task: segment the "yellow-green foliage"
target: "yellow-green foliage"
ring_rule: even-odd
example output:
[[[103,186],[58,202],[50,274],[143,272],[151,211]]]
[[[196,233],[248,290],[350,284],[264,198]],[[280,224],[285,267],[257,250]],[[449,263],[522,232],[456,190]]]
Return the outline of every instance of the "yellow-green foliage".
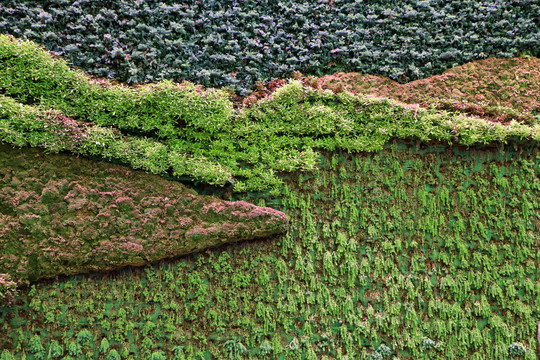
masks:
[[[232,105],[225,92],[218,90],[205,90],[190,83],[174,84],[169,81],[138,87],[129,87],[111,84],[107,81],[94,81],[80,71],[72,71],[64,60],[52,57],[35,43],[27,41],[19,41],[4,35],[0,35],[0,89],[7,95],[16,99],[25,104],[39,104],[46,108],[57,109],[67,116],[78,120],[89,121],[101,126],[113,126],[119,129],[149,133],[161,138],[180,137],[194,138],[200,132],[207,135],[226,130],[231,120],[232,112]]]
[[[213,184],[233,183],[236,191],[258,191],[278,188],[281,182],[276,171],[314,170],[319,150],[378,151],[392,139],[417,139],[423,142],[436,141],[466,145],[528,141],[537,142],[540,138],[540,124],[527,125],[514,122],[509,125],[496,124],[480,119],[429,109],[410,108],[385,99],[375,99],[343,92],[338,94],[306,87],[297,81],[292,81],[276,91],[273,95],[239,111],[233,112],[231,102],[224,91],[202,89],[194,85],[166,82],[134,88],[93,81],[80,72],[71,70],[63,60],[55,59],[33,43],[0,36],[0,93],[0,100],[9,110],[0,110],[3,132],[0,141],[20,145],[40,146],[52,151],[68,150],[78,154],[90,154],[119,161],[155,173],[185,176]],[[72,127],[86,129],[85,136],[76,137]],[[60,132],[62,136],[62,142],[56,141]],[[125,145],[121,139],[130,139]]]
[[[135,169],[141,169],[157,175],[164,175],[170,168],[175,176],[188,176],[210,184],[225,184],[233,177],[222,165],[209,160],[201,155],[193,156],[180,151],[171,150],[169,146],[155,139],[124,134],[113,128],[105,127],[74,121],[64,117],[57,111],[51,111],[18,103],[13,99],[0,94],[0,141],[22,147],[26,146],[39,147],[53,153],[64,151],[69,151],[75,154],[90,156],[98,156],[104,159],[118,161]]]

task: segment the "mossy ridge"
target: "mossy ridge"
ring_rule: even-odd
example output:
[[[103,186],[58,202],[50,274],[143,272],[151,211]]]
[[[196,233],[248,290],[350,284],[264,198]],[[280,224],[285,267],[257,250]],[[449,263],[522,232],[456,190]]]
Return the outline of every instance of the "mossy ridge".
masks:
[[[161,259],[203,250],[226,243],[276,235],[286,230],[287,220],[284,214],[269,208],[262,208],[243,202],[234,203],[200,195],[181,184],[120,166],[80,159],[67,155],[47,155],[36,149],[15,150],[3,144],[0,148],[0,161],[3,166],[0,170],[0,235],[0,273],[8,273],[16,281],[23,283],[40,279],[85,272],[116,269],[129,265],[139,266]]]
[[[513,109],[516,115],[532,113],[540,116],[540,59],[531,57],[506,59],[490,58],[472,62],[447,70],[443,74],[403,84],[382,77],[356,73],[338,73],[311,80],[323,88],[338,91],[348,90],[353,92],[370,94],[380,97],[389,97],[407,103],[422,103],[430,99],[449,100],[460,102],[467,104],[484,105],[493,108],[493,117],[513,115],[502,113]]]

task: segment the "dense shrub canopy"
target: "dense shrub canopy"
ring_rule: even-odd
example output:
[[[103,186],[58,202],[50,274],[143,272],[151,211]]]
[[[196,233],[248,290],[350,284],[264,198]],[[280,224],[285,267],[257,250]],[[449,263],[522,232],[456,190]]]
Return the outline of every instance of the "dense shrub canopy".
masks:
[[[286,77],[294,70],[315,75],[340,71],[354,71],[388,76],[401,82],[425,77],[462,63],[489,56],[508,57],[524,52],[540,56],[540,37],[535,17],[540,11],[539,2],[532,0],[513,1],[407,0],[396,6],[394,1],[382,0],[365,2],[357,0],[313,1],[244,1],[230,0],[146,1],[94,0],[68,1],[4,0],[0,6],[0,33],[7,33],[39,42],[92,75],[113,78],[126,82],[152,82],[163,79],[186,80],[212,87],[229,86],[241,93],[248,93],[254,82],[275,77]]]

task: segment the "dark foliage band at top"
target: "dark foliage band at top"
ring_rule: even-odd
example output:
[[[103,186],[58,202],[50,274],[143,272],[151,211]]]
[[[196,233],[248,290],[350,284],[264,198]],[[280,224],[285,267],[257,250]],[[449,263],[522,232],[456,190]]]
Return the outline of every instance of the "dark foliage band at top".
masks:
[[[489,56],[510,57],[522,52],[540,57],[540,33],[536,16],[540,11],[540,7],[535,0],[509,1],[477,1],[447,0],[404,1],[397,8],[394,2],[385,0],[364,2],[356,0],[315,1],[283,1],[267,0],[255,2],[222,0],[156,1],[102,1],[88,0],[74,1],[60,0],[54,1],[4,0],[0,6],[0,33],[7,33],[39,42],[92,75],[117,79],[124,82],[152,82],[165,79],[186,80],[212,87],[229,86],[244,95],[249,92],[255,82],[276,77],[288,77],[294,69],[313,76],[342,71],[353,71],[387,76],[403,82],[429,76],[459,64]]]

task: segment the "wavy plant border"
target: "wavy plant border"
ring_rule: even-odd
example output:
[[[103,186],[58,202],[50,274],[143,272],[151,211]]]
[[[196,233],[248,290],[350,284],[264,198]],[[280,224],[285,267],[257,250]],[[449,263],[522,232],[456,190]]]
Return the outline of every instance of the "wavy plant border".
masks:
[[[5,66],[0,76],[0,104],[0,141],[20,146],[37,146],[52,152],[66,151],[87,156],[96,155],[160,175],[188,176],[213,185],[232,184],[235,192],[277,190],[282,182],[276,172],[301,170],[308,171],[315,169],[319,150],[343,149],[351,152],[380,150],[390,139],[414,139],[424,142],[436,141],[467,146],[514,141],[538,141],[540,137],[540,124],[512,121],[506,125],[445,111],[412,107],[387,99],[379,99],[347,92],[336,93],[307,86],[296,80],[291,80],[269,96],[233,113],[231,100],[217,90],[205,90],[189,84],[179,85],[167,82],[135,88],[105,83],[98,84],[83,73],[72,71],[64,60],[53,58],[40,45],[0,35],[0,64]],[[162,94],[166,101],[158,100]]]

